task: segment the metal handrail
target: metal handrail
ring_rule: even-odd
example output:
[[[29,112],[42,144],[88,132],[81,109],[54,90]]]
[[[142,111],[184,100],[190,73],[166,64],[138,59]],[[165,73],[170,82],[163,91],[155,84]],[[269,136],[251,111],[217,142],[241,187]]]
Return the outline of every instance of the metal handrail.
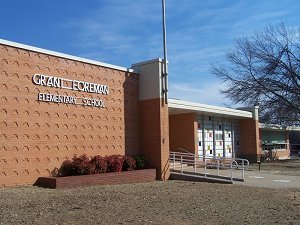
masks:
[[[239,161],[241,161],[242,166],[245,168],[249,167],[249,161],[247,159],[237,158],[222,157],[212,156],[196,156],[196,158],[201,158],[210,159],[223,160],[236,161],[239,166],[238,160]],[[177,156],[181,155],[194,157],[195,155],[195,154],[188,152],[177,152],[171,151],[170,154],[172,153],[176,153]]]
[[[231,182],[233,179],[233,170],[241,169],[242,171],[242,178],[244,181],[244,171],[249,165],[249,161],[245,159],[237,158],[220,157],[210,156],[196,156],[196,155],[192,153],[180,152],[172,152],[171,150],[170,155],[170,162],[173,162],[173,170],[175,170],[175,162],[180,162],[180,173],[183,174],[183,164],[192,164],[194,168],[194,173],[196,173],[196,168],[200,166],[205,168],[204,169],[204,176],[207,177],[207,169],[210,168],[216,168],[217,170],[217,176],[220,176],[220,169],[230,169],[230,174]],[[239,160],[241,163],[241,167],[238,162]],[[214,163],[209,161],[214,160]]]
[[[187,153],[188,154],[195,155],[195,154],[189,151],[184,148],[178,147],[180,148],[176,148],[176,150],[177,150],[184,151],[181,153]],[[174,151],[176,152],[178,151]],[[171,152],[172,152],[172,151],[171,150]]]

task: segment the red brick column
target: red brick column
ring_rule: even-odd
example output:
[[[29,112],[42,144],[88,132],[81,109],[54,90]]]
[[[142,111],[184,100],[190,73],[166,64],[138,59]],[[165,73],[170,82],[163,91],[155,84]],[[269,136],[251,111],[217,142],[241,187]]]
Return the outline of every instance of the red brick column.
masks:
[[[157,179],[166,180],[169,178],[169,123],[168,106],[165,102],[162,95],[162,78],[163,64],[161,58],[139,63],[132,65],[135,72],[139,73],[139,95],[140,105],[139,109],[140,131],[140,143],[141,153],[146,156],[149,167],[155,168],[157,171]]]
[[[146,156],[148,167],[157,169],[157,178],[163,180],[167,180],[169,177],[169,141],[168,106],[163,103],[161,99],[152,99],[140,101],[140,132],[141,130],[140,139],[141,153]]]
[[[238,157],[246,158],[250,161],[255,162],[259,160],[261,153],[261,149],[259,135],[259,125],[258,120],[250,119],[242,119],[244,120],[240,120],[240,141],[241,153]]]

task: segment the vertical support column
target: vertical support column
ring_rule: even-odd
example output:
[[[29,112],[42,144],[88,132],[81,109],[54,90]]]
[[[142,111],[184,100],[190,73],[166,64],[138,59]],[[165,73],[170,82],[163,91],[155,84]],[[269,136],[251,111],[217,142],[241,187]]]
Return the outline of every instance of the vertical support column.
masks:
[[[285,137],[286,149],[288,152],[288,159],[290,157],[290,153],[291,147],[289,139],[289,131],[285,131]]]
[[[212,117],[212,121],[213,135],[213,156],[216,156],[216,143],[215,130],[214,117],[212,114],[211,119]]]
[[[203,156],[207,155],[206,154],[205,145],[205,134],[206,136],[205,131],[204,116],[203,114],[202,117],[202,144]]]
[[[225,134],[224,121],[224,117],[222,117],[222,133],[223,147],[223,157],[226,157],[226,151],[225,138]]]
[[[132,67],[135,72],[139,73],[139,95],[140,105],[139,109],[140,129],[140,142],[141,152],[147,159],[148,167],[156,168],[157,172],[157,179],[164,180],[168,180],[170,171],[169,164],[169,125],[168,104],[166,104],[163,98],[162,83],[163,64],[162,59],[157,59],[135,64]]]
[[[233,158],[236,158],[235,145],[235,133],[233,125],[233,121],[231,118],[231,141],[232,155]]]
[[[252,162],[256,162],[259,160],[261,153],[260,141],[259,136],[259,129],[258,110],[258,106],[256,106],[252,108],[252,118],[248,119],[244,119],[240,120],[240,153],[242,154],[239,156],[247,159]]]

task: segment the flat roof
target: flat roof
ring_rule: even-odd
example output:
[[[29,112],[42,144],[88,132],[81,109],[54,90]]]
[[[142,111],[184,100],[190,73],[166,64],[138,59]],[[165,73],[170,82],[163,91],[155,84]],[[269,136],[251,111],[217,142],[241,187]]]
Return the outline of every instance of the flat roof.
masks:
[[[174,99],[169,99],[168,105],[169,109],[169,113],[170,115],[175,114],[192,113],[192,112],[200,114],[210,114],[214,115],[230,117],[239,118],[252,118],[252,112],[241,110],[234,109],[223,107],[209,105],[186,101]]]
[[[97,61],[84,58],[66,54],[48,50],[23,44],[18,43],[10,41],[4,40],[5,39],[0,39],[0,44],[14,47],[31,51],[45,54],[63,58],[77,61],[90,64],[96,65],[104,67],[118,70],[123,71],[129,72],[133,72],[133,69],[125,68],[127,67],[122,67]]]
[[[164,61],[160,58],[155,58],[157,59],[153,59],[137,63],[133,64],[132,63],[132,67],[138,66],[142,65],[149,64],[156,62],[160,62]]]

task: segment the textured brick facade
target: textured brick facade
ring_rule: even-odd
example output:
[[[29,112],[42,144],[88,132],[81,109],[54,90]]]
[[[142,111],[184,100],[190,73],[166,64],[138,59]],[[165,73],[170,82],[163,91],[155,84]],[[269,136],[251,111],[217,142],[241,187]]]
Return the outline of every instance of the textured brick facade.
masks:
[[[197,127],[197,121],[196,114],[194,113],[188,113],[186,114],[179,114],[171,115],[169,116],[170,140],[170,147],[171,151],[180,151],[180,147],[192,153],[197,154],[198,154]]]
[[[138,98],[139,90],[138,75],[136,74],[49,55],[8,46],[0,45],[0,186],[33,184],[39,176],[49,176],[53,169],[60,166],[63,161],[70,158],[75,154],[100,155],[122,154],[133,155],[139,153],[139,102]],[[35,85],[32,81],[32,76],[37,73],[70,79],[109,85],[109,95],[95,94]],[[101,109],[95,107],[57,103],[37,102],[39,92],[100,99],[104,100],[106,107]]]

